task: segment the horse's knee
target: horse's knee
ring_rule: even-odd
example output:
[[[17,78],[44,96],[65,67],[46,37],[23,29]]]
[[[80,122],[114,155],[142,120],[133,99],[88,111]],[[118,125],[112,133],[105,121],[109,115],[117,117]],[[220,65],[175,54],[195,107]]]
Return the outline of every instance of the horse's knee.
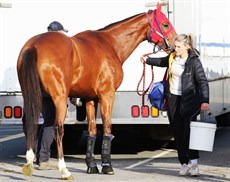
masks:
[[[89,122],[88,129],[88,135],[91,136],[96,136],[97,134],[97,128],[95,122]]]

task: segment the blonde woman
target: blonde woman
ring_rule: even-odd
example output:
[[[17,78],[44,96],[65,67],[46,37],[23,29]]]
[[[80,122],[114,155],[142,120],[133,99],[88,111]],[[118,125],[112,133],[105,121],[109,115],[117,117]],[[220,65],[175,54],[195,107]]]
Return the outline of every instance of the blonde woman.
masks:
[[[197,115],[197,111],[205,111],[209,110],[209,87],[207,79],[203,68],[200,60],[198,51],[193,47],[193,40],[191,35],[181,34],[175,38],[174,51],[166,57],[160,58],[142,58],[141,61],[151,65],[163,67],[168,67],[168,89],[167,93],[168,99],[168,115],[169,121],[173,131],[175,144],[177,151],[178,155],[178,159],[181,164],[181,168],[178,175],[184,175],[199,176],[198,160],[199,156],[199,151],[195,150],[189,150],[190,121],[192,116],[194,121]],[[191,167],[188,166],[189,162],[191,162]]]

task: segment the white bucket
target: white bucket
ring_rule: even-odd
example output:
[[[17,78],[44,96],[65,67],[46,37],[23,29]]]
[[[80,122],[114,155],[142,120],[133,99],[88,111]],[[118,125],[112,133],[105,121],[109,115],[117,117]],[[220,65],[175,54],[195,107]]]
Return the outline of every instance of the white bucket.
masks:
[[[206,151],[213,151],[214,139],[215,138],[216,124],[214,123],[208,123],[195,121],[190,123],[190,134],[189,149],[192,149]]]

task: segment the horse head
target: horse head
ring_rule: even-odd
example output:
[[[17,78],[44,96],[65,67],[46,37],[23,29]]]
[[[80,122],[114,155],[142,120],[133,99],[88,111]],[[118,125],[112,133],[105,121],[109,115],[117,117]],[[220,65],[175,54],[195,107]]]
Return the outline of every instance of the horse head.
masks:
[[[148,32],[148,36],[147,38],[150,43],[154,43],[154,52],[157,52],[162,49],[167,53],[169,53],[172,51],[174,42],[174,39],[176,35],[176,32],[174,28],[167,17],[166,17],[164,13],[162,13],[161,8],[162,4],[159,3],[158,2],[155,10],[149,10],[149,11],[146,15],[148,19],[149,25],[150,23],[150,28]]]

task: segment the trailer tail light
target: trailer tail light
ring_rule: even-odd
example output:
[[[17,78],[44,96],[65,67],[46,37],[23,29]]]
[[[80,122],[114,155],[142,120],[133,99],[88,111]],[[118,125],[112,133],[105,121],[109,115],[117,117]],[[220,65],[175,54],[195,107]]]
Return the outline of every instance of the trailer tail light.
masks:
[[[13,116],[12,111],[12,107],[10,106],[6,106],[4,109],[4,117],[7,118],[12,118],[12,114]]]
[[[154,117],[158,117],[159,115],[159,110],[156,108],[152,106],[151,109],[151,116]]]
[[[21,118],[22,116],[22,107],[18,106],[16,106],[13,108],[10,106],[6,106],[4,109],[4,117],[7,118],[13,118],[11,117],[17,118]]]
[[[131,109],[132,118],[133,117],[139,117],[140,115],[140,110],[139,106],[135,105],[133,105]]]
[[[14,117],[17,118],[21,118],[22,116],[22,108],[19,106],[15,106],[14,109]]]
[[[142,106],[141,109],[142,117],[148,117],[149,115],[149,107],[147,106]]]
[[[141,117],[159,117],[159,110],[156,108],[152,106],[150,107],[147,105],[142,106],[134,105],[131,108],[131,113],[132,117],[140,117],[141,114]]]

